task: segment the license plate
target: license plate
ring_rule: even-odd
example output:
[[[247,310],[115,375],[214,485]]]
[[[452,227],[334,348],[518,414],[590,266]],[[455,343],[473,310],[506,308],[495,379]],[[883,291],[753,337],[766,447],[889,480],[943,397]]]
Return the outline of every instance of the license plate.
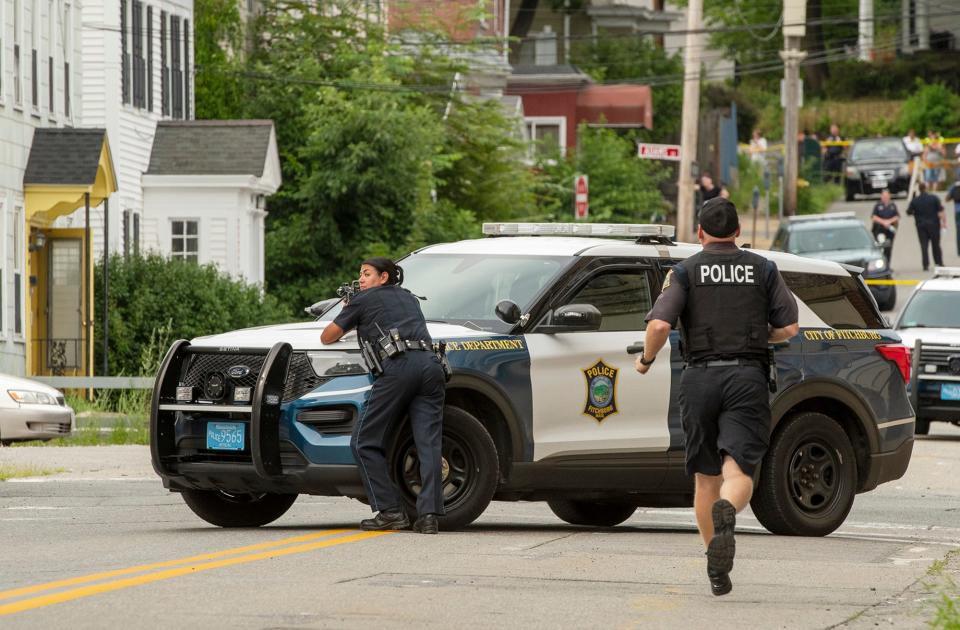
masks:
[[[207,422],[206,445],[207,449],[214,450],[225,450],[236,451],[243,450],[244,446],[245,426],[243,423],[222,422]]]
[[[872,178],[871,181],[871,186],[876,189],[881,189],[887,187],[887,180],[883,178]]]
[[[940,396],[941,400],[960,400],[960,384],[952,384],[944,383],[941,387]]]

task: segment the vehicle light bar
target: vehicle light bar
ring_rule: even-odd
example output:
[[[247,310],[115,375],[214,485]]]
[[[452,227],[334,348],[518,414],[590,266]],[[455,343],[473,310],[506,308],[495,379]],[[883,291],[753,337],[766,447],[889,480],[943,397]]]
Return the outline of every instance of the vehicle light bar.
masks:
[[[491,236],[567,236],[590,237],[612,237],[635,238],[646,236],[666,237],[672,239],[675,234],[675,227],[671,225],[651,224],[618,224],[596,223],[484,223],[482,227],[483,234]]]
[[[856,213],[852,211],[848,211],[844,212],[840,212],[795,216],[788,217],[789,222],[795,222],[812,221],[838,219],[856,219],[857,217]]]
[[[960,267],[934,267],[933,278],[960,278]]]

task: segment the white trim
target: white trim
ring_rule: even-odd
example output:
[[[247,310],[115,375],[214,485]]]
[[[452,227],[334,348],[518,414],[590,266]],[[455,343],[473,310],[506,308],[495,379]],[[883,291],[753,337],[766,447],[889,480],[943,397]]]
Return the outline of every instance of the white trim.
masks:
[[[878,429],[887,429],[896,426],[908,424],[913,424],[915,421],[915,417],[910,417],[902,419],[877,424]]]
[[[940,380],[947,381],[960,382],[960,376],[946,375],[940,374],[942,375],[930,374],[932,375],[922,374],[918,374],[918,379],[923,380]]]
[[[154,175],[144,174],[141,178],[142,188],[181,188],[185,187],[208,188],[249,188],[257,191],[261,181],[254,175]]]
[[[6,281],[9,271],[7,253],[7,230],[8,218],[7,195],[3,192],[0,196],[0,264],[0,306],[0,340],[6,340],[8,337],[6,327],[8,317],[6,316],[8,300],[4,299],[6,286]],[[0,23],[2,23],[2,13],[0,13]],[[0,6],[4,3],[0,0]]]
[[[14,250],[12,275],[14,279],[11,292],[11,303],[14,308],[14,315],[9,323],[12,336],[14,340],[25,341],[25,321],[26,317],[25,280],[23,269],[27,252],[24,233],[25,211],[23,206],[14,204],[13,222]],[[16,276],[19,272],[20,287],[20,305],[16,304]],[[20,312],[20,332],[15,331],[16,321],[16,310],[19,305]]]
[[[364,387],[347,390],[342,390],[327,392],[322,392],[307,394],[301,397],[301,399],[308,399],[339,396],[360,393],[372,389],[372,384]]]
[[[562,156],[566,156],[567,143],[566,139],[567,135],[567,118],[562,116],[524,116],[524,125],[532,125],[530,132],[530,140],[531,144],[536,144],[536,128],[538,125],[549,126],[559,126],[559,142],[560,152]]]

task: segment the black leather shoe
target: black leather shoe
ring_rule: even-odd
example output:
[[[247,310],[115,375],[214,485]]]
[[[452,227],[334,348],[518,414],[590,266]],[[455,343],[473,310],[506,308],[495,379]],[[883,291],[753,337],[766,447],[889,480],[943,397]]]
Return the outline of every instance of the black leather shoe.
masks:
[[[426,513],[415,520],[415,521],[412,527],[413,531],[423,534],[438,534],[438,519],[436,514],[430,513]]]
[[[712,517],[714,529],[714,535],[709,544],[706,552],[708,561],[707,566],[709,576],[727,574],[732,570],[735,552],[735,543],[734,534],[736,511],[734,506],[728,501],[724,499],[719,499],[712,505]]]
[[[711,591],[714,596],[721,596],[729,593],[732,589],[732,583],[728,573],[712,573],[708,571],[708,575],[711,587]]]
[[[396,530],[406,529],[410,527],[410,522],[405,512],[401,510],[399,511],[380,511],[374,518],[362,520],[360,524],[361,529],[367,531]]]

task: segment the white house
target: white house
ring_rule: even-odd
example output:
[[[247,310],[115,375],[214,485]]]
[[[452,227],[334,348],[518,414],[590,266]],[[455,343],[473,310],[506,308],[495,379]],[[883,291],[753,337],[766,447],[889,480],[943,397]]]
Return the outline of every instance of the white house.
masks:
[[[147,170],[157,122],[161,120],[192,119],[194,112],[194,49],[193,0],[84,0],[82,7],[83,32],[82,39],[81,126],[107,129],[117,170],[118,191],[103,205],[92,209],[93,257],[98,260],[103,255],[105,235],[109,253],[118,252],[130,253],[139,251],[143,210],[141,175]],[[69,227],[84,224],[83,212],[59,220],[58,226]],[[104,230],[104,214],[109,217]]]
[[[267,212],[265,199],[279,188],[281,181],[280,165],[273,122],[268,120],[168,121],[159,123],[154,140],[149,167],[142,178],[143,202],[143,222],[142,243],[144,248],[203,264],[212,263],[237,278],[262,286],[264,281],[264,223]]]
[[[34,373],[37,366],[49,365],[51,356],[57,355],[57,370],[79,372],[91,360],[89,327],[83,326],[85,308],[90,308],[91,285],[88,273],[92,259],[84,252],[85,229],[64,230],[54,228],[57,218],[89,203],[98,204],[116,189],[110,146],[104,129],[78,129],[81,121],[82,48],[81,8],[78,0],[0,0],[0,371],[17,374]],[[57,316],[72,312],[72,319]]]

